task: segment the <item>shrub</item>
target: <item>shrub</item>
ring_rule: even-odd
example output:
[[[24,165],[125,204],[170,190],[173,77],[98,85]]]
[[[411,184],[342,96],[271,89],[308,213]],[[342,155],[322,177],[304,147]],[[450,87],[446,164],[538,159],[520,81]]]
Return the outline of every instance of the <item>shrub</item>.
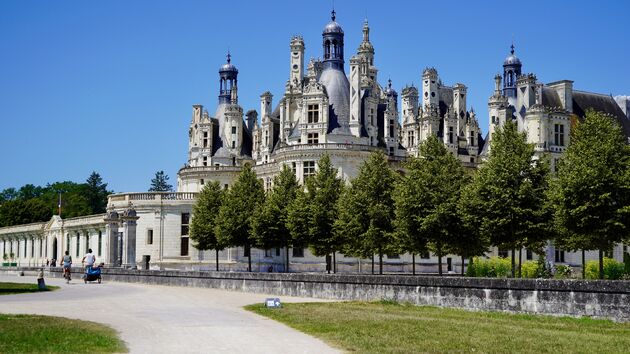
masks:
[[[625,269],[624,263],[618,262],[611,258],[604,258],[603,262],[604,270],[604,279],[615,280],[621,279],[623,277]],[[599,279],[599,262],[596,260],[591,260],[586,263],[586,279]]]
[[[467,275],[475,277],[508,277],[511,273],[511,263],[509,259],[497,257],[493,257],[489,259],[485,259],[477,257],[473,258],[473,265],[468,267]]]
[[[532,261],[527,261],[521,264],[521,276],[524,278],[538,278],[539,272],[539,266],[538,262]]]
[[[570,278],[572,275],[573,271],[570,265],[560,265],[556,267],[555,278],[559,278],[561,279],[566,278]]]
[[[624,258],[623,256],[624,262],[625,274],[628,275],[630,275],[630,254],[625,252],[624,253]]]

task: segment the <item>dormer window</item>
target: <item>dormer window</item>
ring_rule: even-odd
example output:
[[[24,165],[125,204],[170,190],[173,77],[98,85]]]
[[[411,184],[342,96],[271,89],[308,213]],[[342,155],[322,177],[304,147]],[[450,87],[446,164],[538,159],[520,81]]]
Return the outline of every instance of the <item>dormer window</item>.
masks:
[[[310,123],[318,123],[319,121],[319,105],[317,104],[309,104],[307,107],[307,122]]]

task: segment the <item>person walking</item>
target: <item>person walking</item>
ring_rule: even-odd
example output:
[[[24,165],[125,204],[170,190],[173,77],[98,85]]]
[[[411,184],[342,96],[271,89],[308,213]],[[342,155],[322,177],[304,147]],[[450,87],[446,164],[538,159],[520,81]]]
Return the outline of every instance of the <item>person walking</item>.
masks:
[[[64,277],[68,283],[68,285],[71,280],[71,274],[72,258],[69,254],[69,251],[65,251],[65,255],[63,257],[63,267]]]

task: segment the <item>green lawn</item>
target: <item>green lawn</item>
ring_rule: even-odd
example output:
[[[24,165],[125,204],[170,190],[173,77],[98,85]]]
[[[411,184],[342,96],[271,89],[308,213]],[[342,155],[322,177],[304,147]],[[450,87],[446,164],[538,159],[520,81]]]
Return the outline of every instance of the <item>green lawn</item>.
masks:
[[[0,352],[5,354],[14,353],[113,353],[128,352],[123,342],[119,340],[115,331],[108,327],[94,323],[55,317],[28,315],[12,315],[0,314]]]
[[[248,305],[246,309],[268,317],[323,340],[333,346],[349,352],[372,353],[462,352],[505,353],[628,353],[630,349],[630,323],[622,324],[604,320],[583,319],[530,315],[520,315],[495,312],[478,312],[386,302],[339,302],[335,303],[315,303],[285,304],[279,309],[267,309],[262,304]]]
[[[40,292],[37,284],[25,283],[18,283],[0,282],[0,295],[5,295],[23,293],[33,293]],[[54,290],[58,289],[60,287],[54,286],[47,286],[47,291]]]

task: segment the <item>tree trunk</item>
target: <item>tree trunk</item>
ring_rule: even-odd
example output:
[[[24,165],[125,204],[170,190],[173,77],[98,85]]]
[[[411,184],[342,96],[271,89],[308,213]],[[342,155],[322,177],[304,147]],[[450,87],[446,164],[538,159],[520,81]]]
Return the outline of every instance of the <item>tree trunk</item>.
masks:
[[[465,258],[462,254],[461,259],[461,276],[463,277],[465,274],[464,265],[465,267]]]
[[[522,248],[523,247],[519,248],[519,255],[518,272],[518,277],[521,278],[522,274],[521,272],[522,268]]]
[[[382,252],[379,252],[379,274],[382,275],[383,273],[383,256]]]
[[[217,249],[215,249],[215,253],[216,267],[216,271],[219,271],[219,250]]]
[[[443,275],[442,266],[442,252],[441,245],[438,245],[437,249],[438,259],[438,272],[441,277]]]
[[[516,271],[515,252],[515,248],[513,248],[511,254],[511,274],[512,278],[515,278],[516,276]]]
[[[287,246],[285,246],[285,250],[286,254],[285,256],[286,260],[285,273],[289,273],[289,247]]]
[[[604,251],[600,250],[599,251],[599,279],[604,279]]]
[[[371,262],[371,273],[373,276],[374,272],[374,255],[372,255]]]
[[[415,253],[412,253],[412,274],[415,275],[416,275],[416,270],[415,265],[416,267],[415,260]]]
[[[585,251],[583,248],[581,252],[582,258],[582,279],[586,279],[586,272],[585,265],[586,267],[585,255]]]
[[[332,253],[333,257],[333,273],[335,273],[335,275],[337,271],[336,264],[336,252],[334,252]]]
[[[246,247],[247,247],[248,251],[248,272],[252,272],[251,263],[251,249],[248,244]]]

